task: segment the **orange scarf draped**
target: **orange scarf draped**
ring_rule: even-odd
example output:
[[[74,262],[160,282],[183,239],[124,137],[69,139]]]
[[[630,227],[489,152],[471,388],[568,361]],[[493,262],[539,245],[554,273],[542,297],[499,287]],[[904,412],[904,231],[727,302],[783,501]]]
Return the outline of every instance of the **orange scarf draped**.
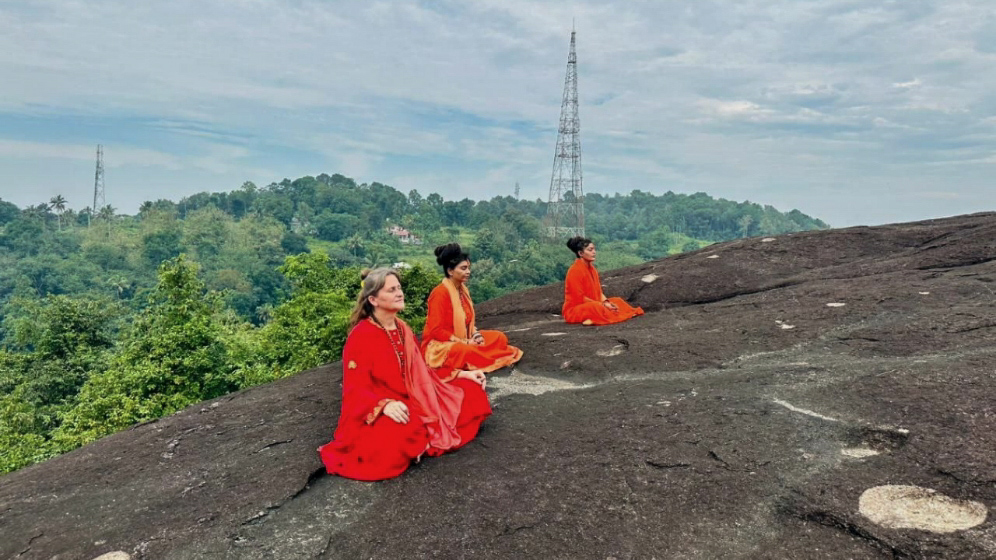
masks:
[[[466,341],[476,330],[475,316],[472,299],[465,284],[461,284],[459,288],[447,277],[442,280],[441,284],[449,293],[453,314],[453,334],[450,341],[431,340],[427,343],[425,349],[425,359],[431,367],[440,367],[444,362],[450,350],[455,343]],[[470,308],[469,329],[468,328],[468,319],[460,300],[460,293],[466,298]]]
[[[458,387],[442,382],[434,372],[430,371],[418,348],[411,328],[398,319],[399,327],[403,326],[405,361],[406,366],[405,383],[409,394],[420,406],[423,413],[421,417],[429,432],[431,446],[444,450],[450,449],[460,445],[461,439],[456,428],[458,418],[464,398],[463,390]]]

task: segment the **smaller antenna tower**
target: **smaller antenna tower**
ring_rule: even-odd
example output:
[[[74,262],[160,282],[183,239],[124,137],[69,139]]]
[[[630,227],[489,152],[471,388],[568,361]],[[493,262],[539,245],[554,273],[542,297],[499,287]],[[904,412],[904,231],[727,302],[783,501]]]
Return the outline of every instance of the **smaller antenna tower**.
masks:
[[[514,196],[516,200],[520,200],[520,186],[518,181],[516,181],[514,189]]]
[[[93,206],[91,207],[91,211],[88,217],[88,228],[92,219],[93,215],[106,205],[104,185],[104,171],[103,152],[102,145],[98,144],[96,150],[96,163]]]

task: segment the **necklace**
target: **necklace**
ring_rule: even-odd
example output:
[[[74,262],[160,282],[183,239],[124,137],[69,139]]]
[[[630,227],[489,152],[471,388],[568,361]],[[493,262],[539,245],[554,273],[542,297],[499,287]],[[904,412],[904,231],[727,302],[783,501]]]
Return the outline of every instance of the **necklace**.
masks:
[[[401,331],[400,325],[396,325],[396,328],[392,330],[387,329],[371,317],[371,321],[379,328],[386,333],[396,354],[402,375],[404,376],[406,368],[406,363],[404,351],[404,340]]]

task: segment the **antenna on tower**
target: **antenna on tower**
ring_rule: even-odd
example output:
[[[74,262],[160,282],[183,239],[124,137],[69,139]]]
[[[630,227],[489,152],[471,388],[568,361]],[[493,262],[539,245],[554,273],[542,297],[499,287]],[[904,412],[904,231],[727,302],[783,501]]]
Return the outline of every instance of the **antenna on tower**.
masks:
[[[580,133],[580,125],[578,109],[576,42],[576,33],[572,24],[571,38],[554,161],[550,187],[547,215],[547,233],[552,238],[560,238],[564,236],[584,236],[585,232],[584,220]]]
[[[98,144],[96,150],[96,164],[95,177],[93,205],[88,216],[88,228],[90,225],[92,216],[101,208],[106,205],[104,186],[104,173],[103,152],[102,145]]]
[[[516,181],[514,189],[514,196],[516,200],[520,200],[520,186],[518,181]]]

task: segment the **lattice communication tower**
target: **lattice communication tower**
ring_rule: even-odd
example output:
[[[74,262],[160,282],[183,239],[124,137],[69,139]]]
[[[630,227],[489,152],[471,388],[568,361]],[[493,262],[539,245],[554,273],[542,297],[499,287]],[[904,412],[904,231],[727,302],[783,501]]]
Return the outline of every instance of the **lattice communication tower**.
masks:
[[[102,145],[98,144],[96,150],[96,164],[94,190],[94,198],[90,213],[88,216],[88,227],[93,216],[99,212],[106,204],[104,186],[104,171],[103,152]]]
[[[578,107],[576,41],[576,32],[572,30],[556,147],[551,180],[547,216],[547,233],[550,238],[562,238],[585,234],[583,199],[580,130]]]

